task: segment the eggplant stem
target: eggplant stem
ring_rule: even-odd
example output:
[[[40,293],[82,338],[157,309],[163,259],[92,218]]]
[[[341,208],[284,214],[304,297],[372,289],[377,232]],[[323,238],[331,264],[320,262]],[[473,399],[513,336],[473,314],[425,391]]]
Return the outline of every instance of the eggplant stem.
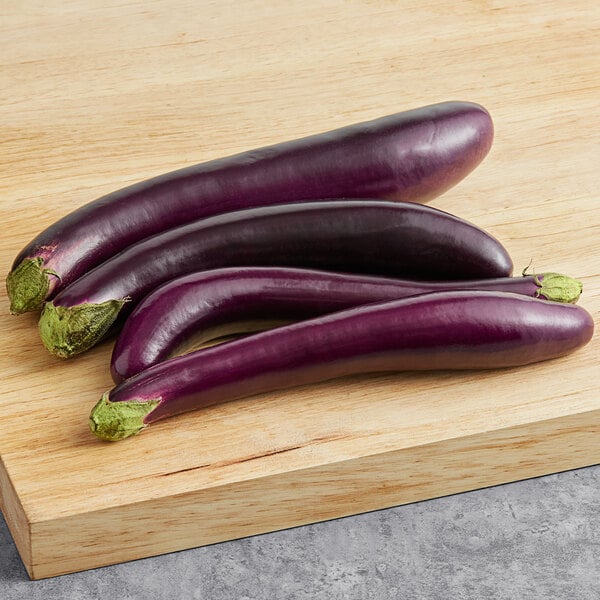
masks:
[[[568,276],[557,273],[549,272],[540,276],[534,275],[534,280],[538,288],[536,291],[536,297],[543,297],[548,300],[557,302],[568,303],[576,303],[582,293],[583,287],[582,282]]]
[[[523,269],[522,274],[523,277],[525,277],[529,275],[528,272],[533,262],[533,258],[531,258],[527,266]],[[535,269],[534,271],[534,277],[535,275]]]
[[[158,406],[160,400],[111,402],[109,398],[109,392],[105,392],[100,400],[91,411],[89,419],[89,425],[91,432],[101,439],[109,441],[118,441],[137,434],[146,427],[143,419]]]
[[[88,350],[103,338],[115,321],[122,307],[127,300],[122,298],[121,300],[109,300],[98,304],[86,303],[70,307],[55,305],[51,302],[45,304],[38,324],[40,336],[44,345],[53,355],[63,358],[68,358]]]
[[[10,312],[13,314],[20,314],[41,309],[49,291],[49,274],[54,275],[60,278],[53,270],[43,268],[44,258],[39,257],[27,258],[20,262],[18,266],[8,274],[6,281],[7,292],[10,300]]]

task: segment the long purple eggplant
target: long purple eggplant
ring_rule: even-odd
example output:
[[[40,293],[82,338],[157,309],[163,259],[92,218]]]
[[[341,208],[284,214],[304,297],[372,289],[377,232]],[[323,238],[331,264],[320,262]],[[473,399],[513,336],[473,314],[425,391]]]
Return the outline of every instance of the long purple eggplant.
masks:
[[[233,267],[193,273],[173,280],[159,287],[142,301],[128,318],[112,352],[111,369],[113,380],[117,383],[171,357],[187,345],[205,343],[224,333],[230,334],[264,329],[266,323],[307,319],[356,306],[428,293],[455,290],[482,290],[510,292],[562,302],[576,302],[582,290],[581,283],[569,277],[554,273],[517,277],[462,281],[426,282],[283,267]]]
[[[593,319],[583,308],[504,292],[456,291],[426,294],[389,302],[365,305],[274,329],[162,362],[126,380],[104,395],[90,413],[90,428],[98,437],[109,440],[119,440],[135,434],[153,422],[181,413],[248,396],[359,373],[448,369],[494,369],[524,365],[565,355],[589,342],[593,332]]]
[[[341,201],[310,202],[250,209],[220,215],[165,232],[130,247],[82,277],[66,288],[44,307],[39,323],[40,334],[47,349],[58,356],[67,357],[88,349],[100,340],[120,316],[121,322],[132,311],[142,298],[165,282],[191,272],[226,266],[293,266],[377,275],[399,276],[433,280],[486,278],[509,276],[512,270],[511,258],[501,244],[486,232],[459,218],[434,208],[414,203],[378,201],[345,200]]]
[[[489,151],[493,136],[492,120],[486,110],[477,104],[465,102],[445,102],[384,117],[301,139],[253,150],[179,170],[124,188],[85,205],[64,217],[36,236],[17,256],[7,280],[12,312],[16,314],[41,308],[42,303],[85,273],[127,247],[162,231],[217,214],[253,207],[287,203],[309,199],[359,197],[412,201],[428,201],[455,185],[477,166]]]

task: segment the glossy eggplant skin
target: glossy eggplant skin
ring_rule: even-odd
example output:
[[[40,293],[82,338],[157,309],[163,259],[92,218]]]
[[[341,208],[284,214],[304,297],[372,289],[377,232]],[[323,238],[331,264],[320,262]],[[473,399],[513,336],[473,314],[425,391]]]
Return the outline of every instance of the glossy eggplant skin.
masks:
[[[378,275],[404,276],[422,280],[465,279],[502,277],[512,274],[513,264],[505,248],[490,234],[470,223],[443,211],[419,204],[356,199],[339,201],[319,201],[251,209],[224,214],[170,230],[131,246],[64,289],[52,302],[57,306],[69,307],[84,303],[99,303],[115,299],[129,298],[124,308],[131,310],[139,300],[164,282],[194,271],[227,266],[294,266]]]
[[[432,282],[398,279],[284,267],[232,267],[193,273],[173,280],[159,287],[145,298],[128,318],[115,344],[111,359],[111,372],[113,380],[117,383],[169,358],[193,339],[196,344],[210,341],[215,335],[215,329],[246,321],[298,321],[365,304],[388,301],[421,294],[454,290],[477,290],[502,291],[537,297],[543,294],[544,275],[477,280]],[[237,329],[231,328],[227,333],[235,333]]]
[[[423,202],[436,197],[457,183],[478,165],[488,152],[493,139],[493,124],[487,111],[478,104],[454,101],[436,104],[341,128],[336,130],[249,151],[174,171],[122,189],[89,203],[62,218],[35,237],[17,256],[13,265],[13,272],[26,259],[42,261],[34,266],[38,277],[49,278],[41,294],[49,298],[85,273],[129,246],[168,229],[218,214],[253,207],[288,203],[310,199],[360,197]],[[36,299],[12,298],[13,312],[33,310],[42,304]],[[12,281],[9,286],[9,295],[16,288],[18,282]]]
[[[476,291],[453,291],[435,293],[361,306],[277,328],[171,359],[156,365],[119,384],[108,395],[109,402],[156,400],[159,404],[143,419],[146,424],[177,414],[252,395],[359,373],[426,370],[491,369],[514,367],[563,356],[585,345],[591,338],[594,326],[591,316],[580,306],[552,302],[504,292]]]
[[[144,297],[165,282],[192,272],[227,266],[287,266],[431,280],[492,278],[511,275],[512,262],[505,248],[488,233],[457,217],[425,205],[399,202],[359,200],[341,200],[301,203],[250,209],[220,215],[165,232],[130,247],[78,279],[45,305],[39,320],[40,337],[48,350],[55,355],[67,358],[91,348],[111,329],[116,329]]]

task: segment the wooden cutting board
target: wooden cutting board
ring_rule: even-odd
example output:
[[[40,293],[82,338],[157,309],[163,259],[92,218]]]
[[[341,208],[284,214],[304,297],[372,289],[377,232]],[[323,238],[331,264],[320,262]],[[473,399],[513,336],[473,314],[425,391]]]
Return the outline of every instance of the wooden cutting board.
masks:
[[[531,262],[536,271],[555,270],[581,278],[585,287],[580,303],[598,319],[600,308],[600,143],[600,9],[591,2],[528,1],[440,2],[373,0],[263,2],[124,1],[114,2],[27,2],[2,8],[1,154],[0,201],[2,232],[0,267],[4,278],[17,251],[41,229],[79,205],[116,188],[185,165],[447,99],[473,100],[487,106],[495,120],[496,136],[492,152],[470,177],[432,204],[485,227],[507,246],[519,270]],[[598,338],[570,357],[524,368],[482,373],[404,374],[353,378],[266,395],[175,418],[122,443],[101,443],[87,429],[88,412],[111,382],[108,371],[111,342],[67,363],[49,356],[39,343],[35,315],[9,316],[5,292],[0,293],[0,486],[3,512],[31,578],[41,578],[573,468],[600,462],[600,379]]]

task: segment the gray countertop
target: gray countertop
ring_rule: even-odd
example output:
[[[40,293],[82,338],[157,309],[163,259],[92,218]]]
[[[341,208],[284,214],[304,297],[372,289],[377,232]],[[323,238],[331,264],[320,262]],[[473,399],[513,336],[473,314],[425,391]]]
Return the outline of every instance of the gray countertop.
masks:
[[[600,596],[600,466],[596,466],[292,529],[40,581],[29,581],[4,521],[0,518],[0,598],[4,600],[49,600],[138,599],[277,600],[423,599],[598,600]]]

